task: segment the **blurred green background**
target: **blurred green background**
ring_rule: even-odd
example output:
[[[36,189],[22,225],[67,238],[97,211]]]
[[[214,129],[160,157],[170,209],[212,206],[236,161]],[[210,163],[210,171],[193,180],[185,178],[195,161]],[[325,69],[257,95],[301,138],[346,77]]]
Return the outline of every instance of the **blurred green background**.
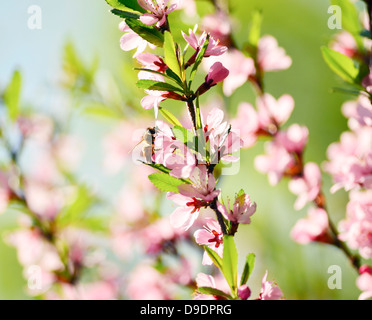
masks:
[[[123,70],[132,69],[131,55],[121,51],[119,45],[121,33],[118,29],[119,19],[109,13],[109,9],[104,0],[55,1],[47,0],[2,1],[0,8],[0,87],[4,87],[15,68],[20,68],[24,77],[23,101],[48,110],[58,106],[55,89],[61,75],[62,49],[67,40],[72,41],[80,53],[88,63],[98,56],[101,69],[106,69],[118,76],[123,76]],[[253,274],[253,292],[257,293],[264,271],[269,269],[269,279],[275,279],[288,299],[357,299],[359,292],[355,286],[356,274],[342,253],[331,247],[320,245],[299,246],[289,238],[289,232],[297,220],[305,216],[306,210],[297,213],[293,208],[295,197],[288,192],[287,181],[283,181],[276,187],[269,186],[267,178],[255,171],[253,164],[255,155],[262,153],[264,143],[260,142],[254,149],[242,152],[240,173],[235,176],[224,177],[221,184],[232,194],[242,187],[259,206],[252,223],[237,234],[239,251],[244,255],[250,252],[256,252],[257,266]],[[347,130],[347,124],[340,111],[341,103],[350,97],[329,92],[331,88],[343,86],[321,59],[320,46],[327,44],[334,32],[327,28],[329,2],[324,0],[230,0],[233,14],[237,21],[235,36],[240,45],[247,37],[250,15],[253,9],[262,9],[264,14],[263,33],[275,36],[293,60],[292,68],[284,72],[267,74],[265,89],[277,98],[286,92],[294,96],[296,107],[289,124],[296,122],[309,127],[310,139],[305,159],[320,164],[326,159],[326,149],[329,144],[338,140],[341,132]],[[9,247],[0,240],[0,299],[26,298],[22,270],[17,261],[15,249]],[[332,218],[337,223],[345,214],[346,194],[342,192],[332,195],[328,194],[331,182],[328,176],[324,175],[324,189]],[[84,123],[79,132],[86,137],[91,137],[90,154],[98,155],[101,150],[93,145],[105,130],[104,125]],[[229,113],[233,115],[238,104],[243,101],[254,102],[254,94],[248,84],[238,89],[228,102]],[[343,271],[343,290],[329,290],[327,284],[329,276],[328,269],[332,265],[340,265]],[[28,30],[27,25],[28,14],[27,10],[30,5],[39,5],[42,10],[42,30]],[[100,163],[90,156],[91,160],[82,173],[88,179],[92,172],[98,173],[94,182],[101,186]],[[16,226],[15,217],[8,213],[0,217],[0,234]],[[201,9],[209,10],[205,1],[198,1]]]

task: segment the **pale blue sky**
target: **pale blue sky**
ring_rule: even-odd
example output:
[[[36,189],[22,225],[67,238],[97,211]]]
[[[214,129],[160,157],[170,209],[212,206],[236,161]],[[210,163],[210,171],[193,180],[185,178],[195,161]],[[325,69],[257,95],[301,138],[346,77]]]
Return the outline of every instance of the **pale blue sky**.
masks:
[[[45,85],[49,85],[57,80],[61,64],[61,54],[63,46],[67,39],[72,39],[82,55],[87,59],[92,59],[95,54],[102,56],[109,49],[111,53],[117,49],[113,44],[113,40],[118,42],[117,33],[113,32],[116,28],[117,19],[113,19],[108,7],[104,1],[81,0],[77,1],[71,0],[58,1],[54,0],[15,0],[11,1],[0,1],[0,87],[4,87],[15,68],[20,68],[24,77],[24,97],[35,99],[41,91],[45,91]],[[27,23],[29,18],[28,9],[32,5],[38,5],[42,11],[42,30],[29,30]]]

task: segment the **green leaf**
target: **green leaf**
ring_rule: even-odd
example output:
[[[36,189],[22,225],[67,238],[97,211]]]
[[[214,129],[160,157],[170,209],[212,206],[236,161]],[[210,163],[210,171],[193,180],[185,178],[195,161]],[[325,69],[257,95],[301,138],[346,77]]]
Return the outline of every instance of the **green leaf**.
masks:
[[[79,187],[75,196],[75,200],[68,206],[62,210],[61,214],[57,215],[57,222],[59,227],[64,227],[71,224],[76,223],[82,219],[83,219],[87,211],[92,205],[95,201],[94,196],[90,193],[88,188],[84,185]]]
[[[359,95],[363,94],[363,91],[359,90],[348,89],[346,88],[342,88],[334,87],[336,88],[332,88],[331,91],[333,93],[342,93],[355,96],[359,96]]]
[[[168,110],[162,107],[159,107],[159,110],[160,112],[167,121],[174,126],[182,126],[178,119]]]
[[[143,13],[148,12],[138,4],[137,0],[106,0],[107,3],[112,7],[116,9],[127,11],[125,10],[130,9]]]
[[[173,91],[183,93],[182,90],[170,84],[164,82],[160,82],[152,80],[139,80],[137,83],[137,87],[141,89],[151,90],[160,91]]]
[[[87,216],[89,217],[84,216],[79,220],[72,221],[69,225],[69,226],[73,226],[91,231],[100,232],[107,232],[108,222],[106,217],[101,217]]]
[[[176,74],[169,68],[166,71],[166,75],[171,78],[175,81],[183,88],[183,83],[180,77]]]
[[[124,19],[129,18],[137,19],[141,16],[138,14],[133,12],[120,10],[118,9],[112,9],[111,12],[112,13]]]
[[[203,128],[202,122],[201,115],[200,107],[199,94],[197,94],[196,103],[196,128],[199,134],[200,133],[204,133]],[[205,139],[202,140],[205,141]],[[204,135],[203,136],[204,138]]]
[[[183,78],[179,60],[176,48],[173,37],[171,33],[167,31],[165,31],[164,36],[164,47],[165,61],[168,67],[181,79]]]
[[[215,288],[207,287],[198,287],[197,291],[201,293],[202,294],[211,295],[224,298],[228,300],[232,300],[233,298],[229,295],[222,291]]]
[[[139,161],[139,162],[161,172],[166,173],[164,174],[169,174],[169,173],[171,170],[160,164],[154,164],[148,163],[141,161]],[[183,182],[181,183],[187,184],[191,184],[191,181],[188,179],[178,179]]]
[[[151,167],[154,169],[164,173],[168,174],[171,170],[160,164],[154,164],[148,163],[141,161],[139,161],[143,164]]]
[[[237,277],[238,273],[237,271],[238,259],[238,255],[233,236],[225,235],[223,239],[224,248],[223,251],[222,267],[222,271],[228,284],[230,286],[233,297],[237,297]]]
[[[22,79],[21,74],[19,71],[15,71],[11,80],[4,93],[4,102],[8,109],[10,120],[15,121],[19,113],[20,95],[21,91]]]
[[[196,136],[194,133],[187,129],[177,125],[172,128],[172,130],[173,134],[176,139],[184,143],[187,147],[189,149],[194,152],[199,154],[205,160],[206,155],[210,149],[208,149],[206,144],[205,142],[204,133],[203,129],[198,129],[196,133]]]
[[[242,275],[240,285],[242,285],[246,284],[254,268],[255,262],[255,254],[252,253],[247,256],[246,261]]]
[[[372,36],[370,31],[365,29],[361,31],[360,34],[362,37],[365,37],[369,39],[372,39]]]
[[[182,83],[179,79],[174,73],[172,74],[168,74],[168,72],[165,74],[161,72],[149,69],[143,68],[134,68],[134,70],[141,71],[143,71],[160,75],[166,78],[176,82],[178,84],[182,87],[183,84]],[[171,69],[168,68],[167,71]],[[177,78],[173,77],[176,76]]]
[[[165,173],[155,173],[153,174],[152,174],[148,177],[150,181],[154,184],[154,186],[158,188],[160,191],[167,192],[179,193],[178,185],[179,186],[185,183],[180,179],[175,178]]]
[[[85,93],[90,92],[98,66],[98,61],[99,60],[95,59],[91,66],[85,66],[82,60],[79,56],[74,46],[71,42],[67,42],[64,49],[63,69],[67,76],[64,85],[68,86],[69,89],[80,90]]]
[[[164,36],[156,27],[143,24],[141,21],[132,18],[128,18],[126,19],[125,20],[127,25],[136,33],[145,40],[159,47],[163,47],[164,41]]]
[[[177,125],[172,128],[172,130],[174,135],[176,139],[182,142],[188,146],[191,146],[194,142],[194,137],[195,137],[193,133],[187,129],[179,125]]]
[[[261,34],[262,19],[263,20],[262,12],[258,10],[257,10],[253,12],[252,17],[252,21],[250,31],[248,36],[248,40],[250,45],[256,48],[258,47],[258,44]]]
[[[321,48],[323,57],[325,61],[332,70],[345,81],[352,84],[358,84],[357,81],[359,73],[359,68],[355,64],[353,60],[345,55],[342,54],[327,47],[324,46]]]
[[[207,246],[203,246],[204,250],[207,252],[208,256],[209,256],[216,267],[223,272],[223,262],[220,256],[213,250]]]

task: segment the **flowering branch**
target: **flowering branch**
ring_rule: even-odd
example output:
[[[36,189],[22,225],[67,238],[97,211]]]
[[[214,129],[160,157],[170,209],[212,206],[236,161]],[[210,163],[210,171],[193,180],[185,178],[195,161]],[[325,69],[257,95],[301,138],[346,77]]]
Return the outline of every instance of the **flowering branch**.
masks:
[[[175,42],[172,27],[168,22],[168,14],[176,9],[176,5],[162,0],[155,1],[143,0],[139,1],[139,5],[146,10],[135,20],[125,17],[125,23],[130,29],[120,28],[138,38],[137,43],[142,45],[144,40],[163,49],[165,58],[149,53],[142,53],[134,55],[143,66],[140,70],[138,86],[146,91],[148,96],[142,99],[141,104],[146,109],[154,108],[156,118],[159,111],[163,114],[171,125],[158,121],[155,130],[151,155],[147,159],[147,164],[162,172],[149,175],[150,181],[159,189],[167,193],[167,198],[179,205],[170,217],[171,225],[177,230],[187,231],[198,221],[200,210],[210,208],[215,212],[217,220],[206,220],[203,230],[198,230],[195,234],[196,242],[205,248],[203,264],[214,264],[223,274],[230,289],[229,293],[219,290],[212,282],[205,286],[197,279],[198,290],[197,295],[212,295],[218,298],[231,299],[246,299],[250,296],[249,289],[246,285],[249,275],[245,274],[239,288],[237,281],[237,253],[233,237],[237,232],[239,224],[250,224],[250,218],[256,210],[256,206],[242,190],[237,194],[233,207],[220,203],[221,190],[216,188],[215,169],[221,160],[232,162],[239,160],[231,154],[242,148],[242,141],[230,125],[223,121],[224,113],[216,108],[209,113],[204,124],[198,98],[229,77],[229,70],[220,62],[212,63],[203,82],[193,92],[194,77],[198,73],[201,63],[212,57],[222,57],[229,49],[217,41],[206,32],[198,36],[195,28],[187,34],[181,32],[187,44],[186,48],[181,52],[181,44]],[[180,121],[160,104],[167,99],[184,101],[192,124],[192,132],[182,125]],[[126,51],[133,49],[132,42],[127,41],[127,34],[122,37],[121,48]],[[195,50],[187,60],[186,55],[190,48]],[[217,2],[213,1],[217,11],[222,10]],[[158,34],[159,30],[165,37],[157,36],[156,41],[153,36]],[[275,297],[280,298],[282,294],[277,289]],[[263,292],[259,299],[263,299],[268,294]],[[250,259],[245,270],[249,270]],[[270,284],[267,291],[274,289]],[[140,26],[139,21],[148,26]],[[162,28],[166,21],[166,29]],[[197,105],[193,104],[196,99]]]

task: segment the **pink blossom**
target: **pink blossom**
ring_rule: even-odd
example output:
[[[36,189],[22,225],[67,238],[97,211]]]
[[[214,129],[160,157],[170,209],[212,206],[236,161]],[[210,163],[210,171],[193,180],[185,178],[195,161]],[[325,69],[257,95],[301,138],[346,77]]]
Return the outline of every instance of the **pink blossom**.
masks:
[[[302,209],[307,203],[315,200],[320,192],[322,178],[320,169],[318,165],[314,163],[307,163],[304,168],[304,172],[302,177],[292,179],[289,184],[290,191],[298,196],[294,206],[296,210]]]
[[[148,178],[149,175],[153,173],[153,169],[152,168],[148,166],[144,166],[140,164],[133,167],[131,173],[131,182],[133,187],[146,196],[154,193],[156,189],[155,187]]]
[[[205,287],[217,289],[227,294],[231,294],[230,289],[224,277],[222,277],[219,273],[218,275],[214,277],[203,273],[199,273],[196,278],[197,287]],[[199,293],[195,294],[193,299],[196,300],[217,300],[217,297],[212,295],[207,295]]]
[[[146,264],[139,264],[135,269],[130,275],[128,281],[127,294],[130,300],[172,300],[174,289],[175,291],[174,285],[166,276],[157,271],[152,267]]]
[[[349,127],[355,131],[364,126],[372,127],[372,106],[371,102],[368,97],[364,96],[360,96],[357,101],[350,101],[345,103],[342,108],[343,113],[349,120]]]
[[[128,137],[132,137],[133,133],[137,128],[133,123],[122,121],[109,133],[104,137],[103,143],[104,157],[103,164],[105,171],[111,174],[118,173],[125,165],[130,158],[130,153],[135,145],[135,143],[130,140],[128,142]]]
[[[175,139],[172,129],[168,125],[163,122],[157,122],[157,133],[155,137],[155,152],[154,159],[155,163],[159,164],[163,164],[167,168],[171,169],[170,174],[177,178],[188,179],[192,173],[197,164],[195,154],[182,142]]]
[[[241,103],[238,107],[238,112],[236,118],[231,121],[232,126],[240,131],[240,135],[244,143],[243,147],[246,148],[252,147],[256,143],[258,136],[257,132],[259,129],[259,123],[258,116],[256,111],[252,105],[248,103]]]
[[[177,229],[181,229],[187,231],[194,223],[198,219],[200,209],[208,205],[203,201],[184,196],[180,194],[168,194],[167,198],[171,200],[181,206],[177,208],[173,212],[170,217],[170,221],[173,228]]]
[[[60,135],[56,140],[53,145],[53,153],[55,156],[58,164],[60,168],[64,170],[69,171],[76,169],[78,165],[81,158],[82,152],[82,144],[80,140],[76,137],[71,135]]]
[[[251,291],[249,287],[245,284],[241,286],[238,289],[238,295],[240,299],[244,300],[248,300],[248,299],[251,295]]]
[[[46,241],[37,229],[34,230],[20,229],[9,234],[6,239],[8,243],[16,248],[19,262],[25,267],[36,265],[46,272],[59,271],[63,270],[64,267],[56,250],[56,248]]]
[[[197,164],[195,156],[191,151],[186,145],[179,141],[174,141],[174,143],[164,150],[160,150],[156,157],[157,163],[161,163],[167,168],[171,169],[170,174],[172,176],[181,179],[188,179],[191,175],[195,168]],[[160,157],[164,157],[162,162],[157,162],[162,158]],[[162,155],[159,154],[162,153]]]
[[[217,190],[215,190],[216,185],[216,181],[213,175],[207,172],[206,166],[200,165],[195,168],[192,173],[190,177],[192,184],[184,184],[179,186],[179,190],[182,195],[194,198],[199,198],[207,202],[211,201],[218,196],[220,192]]]
[[[223,122],[224,118],[224,112],[218,108],[214,108],[209,112],[204,128],[204,134],[207,142],[209,142],[211,148],[210,152],[211,164],[218,164],[220,160],[228,162],[235,162],[240,159],[230,154],[237,152],[243,147],[243,142],[240,138],[239,132],[228,125],[227,122]]]
[[[207,37],[207,33],[205,32],[198,38],[193,31],[194,30],[189,29],[189,35],[187,35],[183,32],[182,31],[182,35],[189,45],[197,51],[197,53],[201,50],[205,42]],[[215,56],[219,56],[223,54],[227,51],[227,47],[219,45],[219,41],[214,40],[212,36],[211,38],[210,36],[208,46],[204,55],[206,57]]]
[[[215,189],[216,181],[212,174],[208,174],[207,170],[205,166],[199,166],[194,169],[192,175],[189,177],[193,184],[186,184],[179,186],[180,194],[168,193],[167,198],[173,201],[180,206],[172,214],[170,218],[171,223],[174,228],[179,229],[187,230],[191,227],[198,217],[201,208],[206,208],[209,204],[212,201],[219,195],[220,191]]]
[[[309,133],[307,127],[301,126],[297,124],[293,124],[287,129],[279,132],[276,137],[276,142],[284,147],[289,153],[293,153],[302,154],[306,145],[308,141],[308,137]]]
[[[162,58],[158,56],[151,53],[142,53],[136,56],[136,58],[139,62],[144,68],[160,72],[165,72],[168,68]]]
[[[162,250],[166,250],[169,245],[175,242],[185,236],[185,233],[179,229],[175,229],[172,227],[168,218],[163,218],[150,225],[144,229],[141,233],[142,242],[144,243],[146,253],[151,254],[156,254],[162,251]]]
[[[117,299],[118,295],[118,289],[116,285],[110,282],[106,281],[97,281],[99,282],[87,283],[78,285],[76,289],[80,300],[113,300]]]
[[[365,265],[360,268],[360,275],[357,279],[356,283],[358,287],[363,293],[359,296],[359,300],[367,300],[372,298],[372,268],[366,265]]]
[[[258,171],[268,174],[269,181],[272,186],[278,184],[281,179],[288,169],[292,167],[294,163],[293,158],[284,147],[277,143],[268,143],[266,146],[266,154],[255,157],[255,166]]]
[[[110,240],[112,248],[115,254],[120,258],[124,260],[128,259],[133,257],[137,249],[139,250],[138,245],[138,237],[137,230],[131,228],[122,224],[115,224],[115,219],[113,225],[111,226],[110,235],[111,239]]]
[[[259,300],[282,300],[283,298],[283,294],[281,290],[277,285],[278,284],[268,281],[267,280],[268,272],[267,270],[262,280],[262,286],[260,296],[259,295]]]
[[[96,281],[98,282],[84,283],[80,283],[76,286],[69,284],[61,284],[61,290],[57,293],[48,293],[46,297],[49,300],[61,300],[59,299],[68,300],[113,300],[117,299],[119,294],[118,290],[117,285],[111,282],[107,281]]]
[[[190,259],[182,257],[181,256],[179,263],[173,268],[168,269],[166,273],[167,276],[173,283],[182,285],[183,286],[189,286],[194,284],[194,279],[193,270],[196,266],[191,263]]]
[[[49,145],[44,145],[39,148],[36,148],[37,152],[35,155],[36,159],[32,159],[30,162],[34,165],[30,169],[26,174],[27,181],[31,181],[34,183],[38,183],[51,186],[60,183],[63,181],[63,177],[57,165],[56,160],[51,151]]]
[[[63,207],[66,203],[68,199],[74,196],[75,190],[70,188],[53,188],[47,185],[34,182],[32,180],[27,182],[25,189],[26,198],[28,207],[35,213],[41,217],[46,219],[51,220],[55,219],[60,212]]]
[[[219,41],[224,45],[229,46],[231,41],[230,36],[232,27],[228,17],[224,11],[219,11],[215,13],[208,15],[204,17],[202,22],[203,28],[206,32],[210,33],[213,38]]]
[[[140,16],[140,21],[147,25],[152,25],[156,23],[157,27],[161,27],[163,25],[167,22],[167,15],[169,14],[177,8],[177,4],[172,4],[169,8],[167,7],[169,0],[155,0],[157,1],[149,0],[137,0],[140,6],[146,10],[150,11],[150,13],[146,13]]]
[[[291,57],[287,56],[285,50],[278,46],[278,42],[274,37],[269,35],[264,35],[260,40],[258,46],[257,61],[259,66],[261,70],[266,71],[278,71],[287,69],[291,66],[292,62]]]
[[[148,90],[144,90],[148,95],[141,100],[141,104],[144,109],[148,110],[154,108],[155,112],[155,117],[157,117],[159,106],[161,102],[167,99],[166,97],[167,91]],[[140,72],[139,72],[138,76],[140,80],[151,80],[159,82],[165,82],[164,79],[162,75],[155,74],[148,72],[142,71]]]
[[[351,58],[355,57],[358,53],[358,49],[357,44],[353,35],[346,31],[342,31],[335,36],[334,39],[331,44],[331,48],[334,50]]]
[[[195,0],[175,0],[175,1],[177,4],[177,8],[179,9],[183,9],[187,16],[191,18],[197,15],[197,10]]]
[[[120,46],[123,51],[130,51],[134,49],[138,49],[137,50],[133,57],[137,57],[140,53],[144,52],[148,45],[151,49],[156,49],[156,46],[148,42],[142,38],[136,33],[128,26],[126,25],[125,21],[122,21],[119,26],[119,29],[124,32],[126,32],[127,33],[123,35],[120,40]]]
[[[215,85],[220,82],[224,80],[229,74],[229,70],[224,67],[221,62],[216,62],[216,63],[212,65],[206,78],[206,82],[211,86]]]
[[[225,80],[223,84],[223,91],[226,96],[231,96],[234,92],[237,89],[247,82],[249,77],[255,74],[256,72],[253,59],[245,56],[241,51],[234,49],[230,49],[223,55],[217,58],[211,58],[204,63],[207,70],[209,70],[210,66],[217,61],[221,62],[229,71],[229,76]]]
[[[251,224],[251,217],[256,211],[257,206],[256,203],[252,203],[249,195],[243,193],[236,196],[235,202],[231,208],[229,200],[227,206],[227,207],[218,202],[218,208],[225,218],[230,221],[237,224]]]
[[[155,162],[159,164],[160,164],[164,163],[164,159],[167,153],[168,152],[169,152],[173,153],[174,151],[177,147],[178,146],[174,144],[176,139],[172,130],[169,125],[162,121],[157,120],[156,123],[157,132],[155,136],[155,142],[154,140],[155,150]]]
[[[363,127],[353,132],[346,132],[342,134],[340,142],[332,144],[327,150],[329,161],[324,166],[325,171],[331,174],[335,183],[331,190],[332,194],[343,187],[347,191],[360,186],[367,188],[372,188],[372,153],[371,149],[372,141],[372,127]]]
[[[21,116],[17,119],[17,123],[19,128],[21,132],[24,137],[30,138],[43,143],[50,141],[53,135],[54,128],[54,124],[51,118],[47,116],[39,114],[34,114],[29,117],[25,117]]]
[[[367,76],[366,75],[362,81],[362,85],[366,90],[367,92],[371,94],[372,92],[372,76],[370,72]]]
[[[199,273],[196,278],[197,286],[200,287],[216,288],[215,280],[214,280],[213,276],[202,273]],[[202,294],[198,293],[195,293],[193,297],[193,300],[217,300],[216,296]]]
[[[205,222],[204,229],[197,230],[194,235],[196,242],[200,245],[205,245],[212,249],[212,250],[216,251],[219,256],[222,257],[223,249],[223,234],[221,228],[219,224],[216,220],[211,218],[207,218]],[[208,254],[204,252],[202,265],[212,265],[213,263]]]
[[[218,83],[223,81],[229,74],[229,70],[224,67],[221,62],[215,62],[210,68],[208,74],[205,79],[205,82],[200,86],[196,92],[196,95],[201,95],[208,91],[211,87],[215,86]]]
[[[372,258],[372,190],[367,190],[365,191],[354,191],[350,193],[350,201],[347,206],[347,216],[345,220],[341,221],[339,227],[341,232],[339,237],[341,241],[346,241],[350,248],[358,250],[361,256],[367,259]]]
[[[121,191],[117,200],[116,204],[116,208],[119,216],[122,223],[129,224],[129,225],[138,223],[146,218],[147,218],[146,211],[143,205],[143,194],[139,190],[132,188],[125,187]]]
[[[26,288],[27,293],[31,296],[39,296],[45,294],[46,294],[46,299],[48,299],[49,294],[50,290],[57,280],[56,276],[53,272],[47,271],[44,269],[39,269],[38,266],[29,266],[23,270],[23,274],[24,278],[30,280],[30,276],[34,275],[35,273],[34,272],[39,275],[38,279],[40,282],[35,286],[27,286],[27,290]]]
[[[279,126],[284,124],[289,118],[294,108],[294,99],[288,94],[281,96],[277,101],[274,97],[267,93],[257,98],[258,118],[261,128],[264,129],[270,128],[271,125]]]
[[[293,240],[300,244],[307,244],[314,241],[329,243],[331,242],[330,237],[328,233],[329,225],[328,215],[324,209],[316,208],[310,208],[308,214],[308,216],[304,219],[299,220],[294,227],[291,232],[291,236]]]

